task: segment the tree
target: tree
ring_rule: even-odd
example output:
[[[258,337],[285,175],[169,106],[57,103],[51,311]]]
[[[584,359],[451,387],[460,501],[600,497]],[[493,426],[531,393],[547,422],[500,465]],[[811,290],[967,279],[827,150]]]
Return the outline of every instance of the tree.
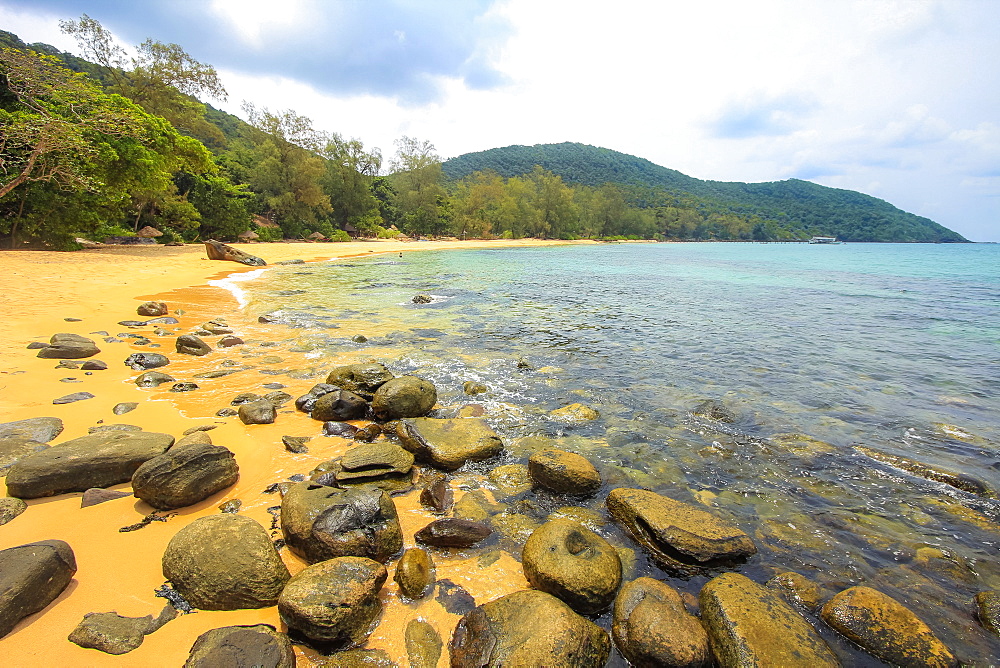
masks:
[[[379,203],[372,191],[372,185],[380,170],[382,157],[379,150],[366,151],[361,141],[356,139],[346,140],[336,133],[328,136],[320,154],[326,161],[326,172],[321,181],[324,190],[330,198],[334,221],[344,230],[349,223],[365,233],[372,233],[384,222],[379,212]]]
[[[447,225],[448,211],[443,205],[447,198],[441,183],[442,175],[441,158],[436,154],[434,145],[428,141],[405,136],[395,141],[396,153],[391,165],[393,186],[398,192],[398,205],[405,230],[412,234],[441,234]]]

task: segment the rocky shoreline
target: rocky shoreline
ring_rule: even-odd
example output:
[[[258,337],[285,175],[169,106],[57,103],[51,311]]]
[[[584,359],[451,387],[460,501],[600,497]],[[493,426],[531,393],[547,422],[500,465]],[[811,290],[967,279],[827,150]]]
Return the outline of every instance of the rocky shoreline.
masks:
[[[223,655],[235,665],[501,665],[604,666],[615,651],[635,665],[847,665],[843,652],[828,641],[831,630],[872,657],[901,665],[954,666],[960,661],[912,611],[875,587],[855,586],[831,593],[790,570],[760,583],[736,572],[757,552],[752,531],[704,509],[648,490],[612,486],[604,466],[540,440],[513,448],[484,419],[474,383],[466,389],[467,403],[440,407],[434,385],[418,376],[397,376],[379,362],[361,361],[321,370],[288,369],[289,347],[254,338],[263,328],[247,332],[194,304],[150,302],[135,309],[144,320],[122,319],[119,334],[58,333],[24,351],[76,380],[118,368],[140,399],[91,412],[88,433],[58,441],[64,421],[42,415],[0,424],[0,445],[9,493],[1,508],[6,532],[45,512],[47,499],[62,505],[62,522],[75,525],[68,502],[78,499],[76,512],[114,506],[140,521],[115,529],[132,546],[152,534],[159,591],[168,604],[137,617],[99,608],[77,616],[71,628],[47,641],[87,648],[85,656],[156,656],[143,650],[172,646],[169,665],[217,665]],[[54,534],[0,550],[0,579],[14,594],[0,602],[1,631],[10,643],[26,628],[45,624],[49,609],[74,599],[72,582],[92,576],[78,567],[73,538]],[[647,555],[667,576],[707,578],[697,598],[636,572],[637,553]],[[982,592],[975,602],[985,635],[999,628],[997,592]],[[190,426],[178,431],[162,419],[167,404],[188,405]],[[80,407],[99,400],[100,392],[74,392],[52,398],[53,406]],[[596,411],[574,404],[560,416],[569,420],[597,419]],[[157,415],[107,424],[115,416],[140,416],[152,403],[159,404]],[[472,579],[498,579],[501,591],[476,590]],[[273,460],[261,467],[252,451],[267,448]],[[153,603],[153,589],[127,593]],[[94,522],[92,531],[112,531],[107,523]],[[959,475],[956,483],[977,487]]]

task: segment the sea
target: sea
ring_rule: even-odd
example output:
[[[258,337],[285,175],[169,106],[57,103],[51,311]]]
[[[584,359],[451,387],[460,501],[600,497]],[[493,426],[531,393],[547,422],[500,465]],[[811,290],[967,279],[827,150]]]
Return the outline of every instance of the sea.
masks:
[[[853,585],[869,585],[896,598],[917,613],[963,660],[977,666],[1000,662],[1000,643],[977,622],[973,596],[1000,583],[1000,470],[1000,244],[942,244],[621,243],[473,250],[441,250],[427,250],[270,268],[240,285],[246,310],[267,314],[294,329],[290,344],[322,369],[350,361],[378,360],[397,374],[416,374],[437,384],[440,407],[478,406],[508,446],[501,463],[523,463],[540,441],[583,454],[601,468],[606,488],[593,499],[577,502],[606,517],[602,497],[613,487],[642,487],[706,509],[737,524],[754,538],[759,553],[734,569],[763,584],[780,572],[795,571],[817,584],[826,597]],[[664,571],[638,549],[632,573],[657,577],[694,596],[713,573],[684,578]],[[884,665],[859,652],[818,620],[815,609],[801,608],[849,665]],[[539,517],[565,501],[531,493],[516,508]],[[579,403],[600,413],[596,420],[566,420],[553,411]],[[600,530],[618,545],[629,542],[611,522]],[[488,391],[472,396],[462,390],[469,380]],[[412,303],[418,293],[431,296],[430,304]]]

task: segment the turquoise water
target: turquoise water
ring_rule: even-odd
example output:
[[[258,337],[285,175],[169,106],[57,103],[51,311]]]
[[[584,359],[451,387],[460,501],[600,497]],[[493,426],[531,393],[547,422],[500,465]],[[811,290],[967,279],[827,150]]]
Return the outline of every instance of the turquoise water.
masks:
[[[250,309],[272,312],[297,329],[294,344],[324,369],[346,360],[378,359],[398,373],[416,373],[437,383],[442,406],[478,402],[509,444],[509,461],[523,461],[527,454],[518,439],[539,434],[599,461],[613,486],[640,485],[691,503],[703,502],[753,535],[761,552],[739,570],[761,582],[784,570],[797,570],[833,592],[854,584],[873,585],[912,606],[966,661],[1000,661],[999,649],[977,625],[970,602],[977,590],[1000,589],[1000,503],[878,463],[855,450],[856,444],[973,477],[996,490],[1000,481],[1000,245],[704,244],[633,244],[411,253],[275,268],[249,286]],[[599,410],[600,420],[570,425],[551,418],[550,411],[577,401]],[[676,580],[642,559],[638,569],[695,593],[705,579]],[[708,399],[733,414],[729,421],[712,420],[694,413]],[[465,380],[483,381],[490,392],[470,399],[461,392]],[[432,294],[436,301],[422,307],[409,302],[416,293]],[[862,661],[833,637],[843,655]]]

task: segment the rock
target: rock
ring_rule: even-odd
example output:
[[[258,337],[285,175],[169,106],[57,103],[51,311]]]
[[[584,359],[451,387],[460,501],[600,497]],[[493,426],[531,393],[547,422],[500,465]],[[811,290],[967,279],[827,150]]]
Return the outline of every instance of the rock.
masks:
[[[86,614],[78,626],[70,633],[68,640],[83,648],[92,648],[113,655],[125,654],[139,647],[142,643],[145,635],[154,621],[152,615],[138,618],[124,617],[115,612],[97,613],[92,612]]]
[[[492,468],[487,476],[494,487],[498,498],[514,496],[529,491],[532,486],[532,481],[528,467],[522,464],[507,464]]]
[[[434,599],[450,614],[464,615],[476,607],[475,599],[471,596],[465,588],[447,579],[442,579],[437,582],[437,595]]]
[[[869,587],[855,586],[836,594],[822,609],[821,616],[826,623],[871,654],[888,663],[896,665],[950,668],[959,664],[946,646],[938,639],[930,628],[905,606],[887,595]]]
[[[320,383],[313,386],[309,392],[297,398],[295,402],[296,409],[307,413],[312,411],[317,400],[321,397],[331,392],[338,391],[340,388],[327,383]]]
[[[606,631],[572,611],[569,606],[550,595],[539,591],[518,591],[475,608],[460,620],[451,639],[450,648],[452,668],[478,668],[486,666],[545,666],[549,668],[602,668],[607,661],[611,650],[611,642]]]
[[[415,537],[418,542],[437,547],[452,547],[463,548],[470,547],[483,540],[493,533],[490,527],[482,523],[459,518],[442,518],[432,522],[416,533]]]
[[[99,488],[91,488],[84,491],[81,501],[81,508],[84,508],[120,498],[131,497],[131,493],[122,491],[110,490]]]
[[[9,437],[0,437],[0,476],[5,476],[12,465],[21,459],[32,454],[50,448],[47,444],[32,439],[19,436],[11,436]]]
[[[355,489],[340,489],[322,486],[307,481],[292,486],[284,496],[281,506],[281,525],[284,539],[291,550],[311,563],[342,556],[364,556],[384,563],[402,548],[402,534],[395,506],[390,496],[381,490]]]
[[[820,587],[801,574],[789,571],[780,574],[772,578],[765,583],[766,586],[779,592],[790,602],[811,611],[817,611],[822,601],[822,593]]]
[[[76,438],[28,456],[13,465],[7,475],[8,494],[25,499],[44,497],[70,492],[82,492],[93,487],[105,487],[130,481],[132,476],[142,463],[165,452],[175,441],[169,434],[137,431],[109,431]]]
[[[68,585],[77,569],[74,553],[68,544],[60,540],[46,540],[10,548],[0,551],[0,639],[10,633],[20,620],[43,609],[57,597]]]
[[[245,341],[241,338],[237,336],[233,335],[228,335],[221,338],[217,344],[218,347],[223,348],[233,347],[239,345],[244,345]]]
[[[607,523],[604,517],[599,511],[577,506],[563,506],[553,511],[547,516],[546,520],[559,519],[568,519],[579,523],[591,530],[596,532]]]
[[[23,513],[27,509],[27,504],[21,499],[9,497],[0,497],[0,525],[5,525]]]
[[[716,660],[721,666],[774,666],[812,668],[841,665],[833,651],[808,622],[775,593],[736,573],[726,573],[711,580],[703,587],[699,598],[702,620],[710,639],[710,645]]]
[[[877,461],[892,467],[923,478],[948,485],[966,492],[985,498],[998,499],[997,491],[991,488],[984,482],[968,474],[952,472],[942,468],[907,458],[881,452],[862,446],[854,446],[855,451]]]
[[[124,361],[125,365],[135,370],[145,370],[167,366],[170,362],[166,356],[156,353],[133,353]],[[136,384],[142,387],[147,387],[151,385],[142,385],[137,377]],[[144,374],[138,378],[141,378],[147,374]],[[167,377],[171,380],[175,380],[174,379]]]
[[[415,304],[428,304],[433,302],[432,296],[424,294],[418,294],[412,298],[411,302]]]
[[[21,437],[43,443],[48,443],[61,433],[63,429],[63,423],[60,418],[50,417],[40,417],[4,423],[0,423],[0,438],[15,437]]]
[[[186,446],[197,444],[212,445],[212,438],[206,431],[195,431],[185,435],[180,439],[176,441],[172,448],[175,449]]]
[[[138,387],[147,388],[156,387],[161,384],[168,382],[174,382],[175,380],[172,376],[159,372],[151,371],[142,374],[136,378],[134,382]]]
[[[579,422],[597,420],[600,416],[599,411],[579,403],[574,403],[559,409],[553,410],[550,414],[553,419],[565,422]]]
[[[238,513],[242,506],[242,501],[239,499],[230,499],[217,506],[221,513]]]
[[[424,486],[420,494],[420,502],[422,506],[438,514],[442,514],[446,512],[451,508],[453,501],[453,493],[445,477],[441,475],[436,475],[429,481]]]
[[[709,419],[718,422],[729,424],[736,424],[739,420],[738,415],[727,407],[712,399],[704,401],[691,411],[692,415]]]
[[[985,628],[1000,636],[1000,592],[994,591],[984,591],[976,594],[975,599],[977,607],[978,618]]]
[[[176,445],[163,454],[146,461],[136,471],[132,479],[134,495],[155,508],[163,510],[185,507],[203,500],[215,493],[235,484],[239,477],[239,469],[233,453],[225,447],[201,443],[194,443],[187,445]]]
[[[365,418],[368,411],[368,405],[362,396],[346,390],[336,390],[322,395],[314,402],[311,414],[311,418],[322,421],[340,421]]]
[[[266,266],[267,263],[261,258],[251,255],[215,240],[204,241],[207,255],[210,260],[220,260],[237,262],[249,266]]]
[[[61,405],[94,398],[96,396],[88,392],[78,392],[60,397],[51,402],[55,405]]]
[[[359,364],[347,365],[334,368],[327,376],[326,383],[335,387],[353,392],[370,401],[379,387],[395,377],[382,364]]]
[[[521,558],[525,576],[532,587],[551,594],[565,602],[576,611],[583,614],[594,614],[608,607],[614,599],[622,580],[621,562],[615,549],[596,533],[571,520],[556,519],[545,523],[533,531],[525,543]]]
[[[533,481],[557,493],[575,495],[589,495],[597,491],[601,485],[601,477],[595,467],[583,456],[562,450],[549,449],[531,454],[529,459],[528,468]]]
[[[230,403],[233,406],[238,406],[261,400],[263,397],[251,392],[242,392],[232,399]]]
[[[414,618],[408,622],[405,632],[405,644],[410,668],[437,668],[443,645],[442,639],[436,630],[428,623],[420,619]]]
[[[358,430],[358,428],[348,423],[337,421],[329,421],[324,423],[323,428],[324,435],[329,436],[337,436],[345,438],[352,438]]]
[[[728,564],[747,558],[757,551],[751,538],[736,526],[701,509],[646,490],[619,488],[611,491],[606,500],[607,508],[614,519],[620,524],[665,568],[683,573],[695,573],[702,568]]]
[[[382,605],[378,594],[387,577],[387,571],[381,563],[362,557],[338,557],[308,566],[289,581],[278,600],[278,612],[283,622],[306,637],[329,645],[346,647],[362,643],[371,632],[373,622],[381,615]]]
[[[296,664],[294,649],[286,634],[278,632],[272,626],[265,624],[258,625],[230,626],[210,630],[198,636],[191,649],[183,668],[290,668],[294,668]]]
[[[232,334],[233,330],[224,323],[217,321],[210,321],[202,324],[201,328],[211,334],[217,335]]]
[[[137,315],[145,317],[151,317],[166,316],[168,313],[168,307],[164,302],[156,301],[145,301],[137,307]]]
[[[174,392],[184,392],[193,391],[198,389],[198,384],[191,382],[179,382],[181,383],[176,383],[171,387],[169,391]]]
[[[475,418],[444,419],[417,418],[400,420],[396,432],[404,448],[413,453],[418,460],[426,462],[438,468],[450,471],[457,469],[469,461],[481,461],[499,454],[503,448],[503,443],[496,433],[484,420]]]
[[[108,366],[105,362],[98,360],[89,360],[83,364],[81,369],[85,371],[106,370]]]
[[[46,359],[80,359],[90,357],[101,352],[93,340],[76,334],[66,333],[58,333],[51,336],[49,346],[39,349],[36,357]]]
[[[100,424],[88,428],[88,434],[92,434],[97,433],[113,431],[122,431],[137,432],[142,431],[142,428],[136,425],[126,424]]]
[[[258,400],[245,404],[239,406],[238,413],[239,417],[242,422],[247,425],[254,424],[270,424],[275,422],[277,412],[273,403],[265,399]]]
[[[412,376],[402,376],[388,381],[379,387],[372,399],[372,411],[379,420],[394,420],[402,418],[416,418],[422,416],[432,409],[437,400],[437,392],[435,387],[431,382]]]
[[[485,384],[473,381],[466,381],[463,385],[463,392],[467,395],[473,396],[484,393],[489,391],[489,388]]]
[[[238,415],[238,411],[231,407],[226,407],[216,411],[215,415],[219,417],[230,417]]]
[[[356,343],[365,343],[369,340],[368,339],[367,337],[361,334],[359,334],[352,337],[351,340]]]
[[[282,435],[282,442],[286,450],[293,453],[300,454],[308,453],[308,448],[305,444],[312,439],[311,437],[305,436],[296,436]]]
[[[38,349],[45,348],[50,346],[50,344],[42,342],[35,341],[30,343],[26,347],[26,349],[33,350]]]
[[[453,517],[486,523],[499,509],[492,504],[482,490],[470,490],[465,493],[454,506]]]
[[[394,443],[383,442],[359,445],[347,450],[339,463],[342,471],[337,474],[338,481],[375,477],[394,474],[402,475],[410,472],[414,462],[413,454]]]
[[[212,348],[204,341],[199,337],[191,334],[178,336],[175,342],[175,348],[178,353],[187,354],[197,356],[203,356],[213,351]]]
[[[376,438],[384,433],[381,425],[377,423],[370,423],[370,424],[354,433],[354,437],[355,441],[368,442],[374,441]]]
[[[403,595],[411,599],[418,599],[423,597],[434,583],[434,565],[430,555],[426,550],[418,547],[405,550],[397,564],[394,579]]]
[[[116,404],[113,408],[112,411],[114,415],[119,416],[135,410],[138,406],[138,402],[124,402]]]
[[[230,610],[268,607],[276,604],[279,594],[291,576],[265,529],[253,519],[235,514],[218,514],[199,518],[179,530],[169,542],[162,558],[163,575],[192,606],[208,610]]]
[[[707,634],[697,618],[687,612],[680,594],[667,584],[648,577],[642,577],[625,584],[615,600],[612,634],[619,651],[635,666],[659,666],[707,668],[713,664]]]

